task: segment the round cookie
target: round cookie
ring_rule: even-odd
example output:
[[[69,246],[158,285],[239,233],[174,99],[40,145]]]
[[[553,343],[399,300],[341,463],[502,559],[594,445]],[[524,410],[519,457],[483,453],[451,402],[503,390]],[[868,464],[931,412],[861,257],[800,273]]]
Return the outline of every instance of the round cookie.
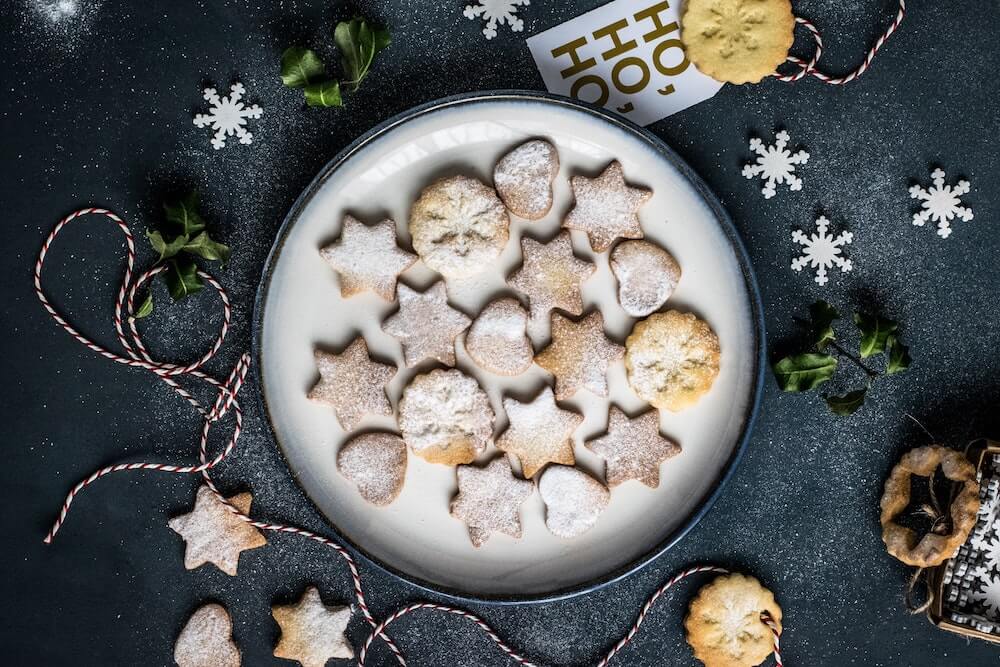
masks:
[[[425,188],[410,210],[409,230],[414,248],[425,264],[447,278],[463,278],[479,273],[499,256],[507,242],[509,231],[509,217],[506,209],[494,190],[473,178],[459,175],[439,180]]]
[[[618,282],[618,290],[619,302],[625,312],[632,317],[644,317],[657,310],[663,305],[675,290],[681,276],[681,267],[669,252],[650,242],[642,240],[629,240],[618,244],[612,251],[609,259],[611,269]]]
[[[676,412],[693,405],[712,385],[719,372],[720,348],[718,339],[707,323],[692,314],[672,310],[661,313],[656,313],[636,323],[626,342],[625,362],[629,385],[639,397],[658,408]]]
[[[400,493],[404,482],[407,464],[406,444],[398,435],[384,432],[371,432],[357,435],[344,444],[337,456],[337,466],[343,476],[355,483],[361,496],[375,505],[382,506],[392,503]]]
[[[531,140],[516,147],[501,158],[495,167],[493,178],[497,192],[510,212],[519,217],[531,220],[537,220],[545,216],[551,208],[553,201],[552,184],[559,170],[559,158],[555,147],[546,140]]]
[[[572,538],[580,535],[592,528],[610,500],[610,493],[607,487],[586,473],[574,467],[562,465],[550,465],[543,472],[538,483],[539,492],[546,507],[546,525],[551,533],[561,538]]]
[[[490,303],[477,317],[466,335],[465,342],[466,351],[477,365],[496,374],[510,376],[519,375],[528,369],[533,363],[533,350],[532,345],[526,334],[528,315],[523,306],[515,298],[501,298]]]
[[[772,630],[762,621],[761,613],[766,611],[777,627],[780,635],[782,613],[771,592],[762,586],[757,579],[740,574],[721,575],[702,588],[691,602],[684,623],[687,641],[692,648],[696,658],[708,667],[753,667],[765,661],[775,648]]]
[[[451,465],[469,463],[484,451],[493,432],[494,414],[486,394],[474,379],[455,369],[436,369],[431,372],[415,376],[404,390],[399,405],[399,424],[403,439],[417,455],[432,463]]]
[[[756,83],[775,72],[786,59],[794,38],[795,21],[790,0],[688,0],[683,6],[681,20],[681,37],[687,56],[699,71],[719,81],[737,84]]]

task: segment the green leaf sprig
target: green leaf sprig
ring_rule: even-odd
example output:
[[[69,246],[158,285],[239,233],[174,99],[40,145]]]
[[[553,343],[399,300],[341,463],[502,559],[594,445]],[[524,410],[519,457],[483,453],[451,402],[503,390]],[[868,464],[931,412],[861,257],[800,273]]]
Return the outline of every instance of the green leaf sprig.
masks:
[[[205,285],[197,273],[196,257],[211,261],[219,261],[224,265],[230,260],[231,252],[229,246],[215,241],[206,230],[206,223],[197,211],[199,200],[197,193],[192,192],[182,200],[164,204],[166,222],[165,231],[147,230],[146,235],[153,249],[159,254],[157,265],[166,265],[166,269],[162,274],[169,292],[174,302],[202,290]],[[152,292],[147,290],[146,296],[132,315],[136,320],[150,315],[154,308]]]
[[[349,21],[338,23],[333,34],[334,42],[340,53],[344,79],[341,81],[328,77],[325,64],[315,51],[297,46],[290,47],[283,52],[281,62],[281,77],[283,85],[297,89],[303,89],[306,105],[317,107],[343,106],[341,87],[348,92],[356,92],[368,74],[375,55],[390,45],[390,36],[385,28],[370,25],[364,18],[356,17]]]
[[[808,351],[783,357],[773,364],[772,369],[781,389],[787,392],[803,392],[812,390],[831,379],[837,370],[840,359],[847,359],[861,370],[867,378],[866,386],[849,392],[841,396],[823,395],[824,399],[833,414],[844,416],[854,414],[862,405],[875,379],[905,371],[910,366],[911,360],[908,349],[900,340],[898,334],[898,322],[859,312],[854,313],[853,320],[860,334],[859,356],[855,356],[839,343],[832,324],[841,318],[836,309],[823,300],[810,305],[810,320],[795,319],[808,330],[810,347]],[[885,356],[885,367],[881,373],[862,361],[881,354]]]

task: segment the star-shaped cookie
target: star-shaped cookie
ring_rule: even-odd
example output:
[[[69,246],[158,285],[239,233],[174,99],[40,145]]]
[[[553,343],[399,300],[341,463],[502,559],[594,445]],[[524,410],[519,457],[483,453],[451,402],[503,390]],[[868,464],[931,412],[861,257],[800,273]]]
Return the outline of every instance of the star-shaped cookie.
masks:
[[[606,374],[609,364],[624,357],[624,348],[608,340],[604,332],[603,319],[600,312],[595,310],[582,319],[575,321],[557,313],[551,314],[551,343],[535,357],[535,363],[554,375],[556,380],[556,398],[562,400],[570,398],[583,387],[600,396],[607,396],[608,390]]]
[[[571,436],[584,419],[579,413],[558,408],[552,389],[547,386],[529,403],[523,403],[511,398],[504,398],[503,405],[509,420],[509,425],[496,441],[496,446],[501,450],[518,458],[524,476],[529,479],[549,463],[573,465],[575,461]]]
[[[471,322],[470,318],[448,305],[444,281],[438,281],[424,292],[418,292],[402,284],[398,284],[397,293],[399,311],[385,320],[383,329],[402,342],[406,366],[412,367],[425,358],[432,358],[452,367],[455,362],[455,338],[467,328]]]
[[[636,239],[644,237],[637,214],[639,208],[653,195],[651,190],[628,186],[625,181],[621,164],[617,160],[610,163],[600,175],[593,179],[582,176],[573,176],[571,183],[575,198],[575,205],[564,220],[562,227],[576,229],[586,232],[594,252],[604,252],[620,237]]]
[[[349,297],[367,290],[372,290],[384,299],[392,301],[398,276],[417,260],[417,256],[398,248],[395,223],[391,220],[385,220],[370,227],[349,215],[344,218],[341,234],[337,241],[321,249],[321,256],[339,273],[342,296]]]
[[[634,418],[630,418],[616,406],[612,405],[609,412],[609,423],[606,436],[586,441],[585,447],[606,460],[606,481],[609,487],[613,487],[629,479],[635,479],[652,488],[656,488],[659,483],[659,467],[663,461],[679,453],[681,449],[677,444],[661,435],[659,428],[659,413],[655,410],[650,410]]]
[[[478,547],[485,543],[493,532],[500,532],[519,539],[522,533],[519,508],[534,490],[534,483],[516,477],[505,457],[498,457],[482,468],[470,465],[457,466],[458,493],[452,502],[450,510],[452,516],[465,522],[473,545]]]
[[[575,315],[582,314],[583,307],[580,286],[596,269],[593,263],[577,258],[573,253],[569,232],[562,232],[547,243],[541,243],[528,237],[522,237],[521,242],[523,265],[509,277],[508,284],[528,296],[532,321],[544,320],[552,308],[559,308]]]
[[[314,354],[320,379],[308,394],[308,398],[332,406],[342,429],[351,431],[365,414],[392,415],[392,410],[384,387],[396,373],[396,367],[375,362],[371,359],[364,338],[358,336],[341,354],[332,354],[315,349]]]
[[[169,519],[168,526],[182,537],[186,544],[184,564],[186,569],[194,569],[206,563],[211,563],[227,574],[235,577],[241,552],[263,546],[268,543],[261,532],[232,513],[215,495],[207,485],[202,485],[197,492],[194,509],[189,513]],[[226,499],[231,504],[245,514],[249,512],[252,496],[248,491]]]
[[[272,606],[272,614],[281,629],[281,635],[273,654],[276,657],[297,661],[304,667],[324,667],[331,658],[354,658],[354,652],[346,637],[345,630],[351,618],[351,608],[347,606],[328,607],[324,604],[316,587],[309,586],[297,604]]]

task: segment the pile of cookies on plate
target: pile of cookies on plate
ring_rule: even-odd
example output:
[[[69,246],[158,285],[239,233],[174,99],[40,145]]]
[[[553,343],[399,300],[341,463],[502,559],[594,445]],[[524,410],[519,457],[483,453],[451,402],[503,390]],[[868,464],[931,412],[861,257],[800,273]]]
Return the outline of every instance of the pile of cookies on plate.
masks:
[[[332,407],[342,428],[351,435],[365,414],[396,416],[399,432],[355,432],[337,452],[338,469],[374,505],[392,504],[404,485],[409,451],[431,463],[456,467],[458,491],[450,506],[451,515],[465,523],[473,546],[482,546],[494,532],[521,537],[520,506],[537,488],[545,505],[547,528],[558,537],[571,538],[591,529],[610,500],[610,489],[631,479],[656,488],[661,463],[681,451],[679,446],[661,434],[656,410],[632,416],[611,404],[606,433],[583,444],[606,461],[603,481],[575,466],[573,435],[584,415],[560,403],[583,391],[608,396],[607,366],[624,358],[629,387],[640,398],[659,410],[682,411],[708,392],[719,372],[720,342],[708,324],[692,314],[663,309],[681,278],[681,267],[668,251],[643,237],[638,214],[653,192],[627,182],[621,163],[613,161],[595,178],[576,174],[570,181],[574,199],[557,235],[547,241],[521,237],[521,265],[505,277],[511,295],[500,296],[475,313],[465,313],[450,304],[446,283],[467,279],[495,264],[507,245],[512,215],[529,223],[545,217],[553,206],[553,184],[560,171],[559,154],[550,142],[536,138],[513,148],[495,164],[492,187],[465,174],[442,178],[425,188],[410,208],[408,228],[415,254],[399,246],[395,223],[389,219],[370,226],[346,215],[339,238],[318,251],[338,276],[343,298],[370,290],[399,308],[382,322],[382,329],[399,341],[407,368],[430,361],[438,366],[411,378],[394,411],[385,388],[398,369],[371,358],[363,335],[337,353],[314,350],[319,379],[307,396]],[[619,307],[636,322],[623,344],[608,338],[600,310],[585,311],[580,285],[596,271],[596,265],[575,255],[569,230],[582,230],[599,261],[607,261],[616,282]],[[509,426],[495,435],[495,409],[477,379],[456,367],[456,345],[462,345],[471,361],[484,372],[513,378],[537,364],[552,378],[534,397],[503,395],[502,404]],[[417,260],[442,277],[421,292],[397,280]],[[552,340],[537,350],[528,334],[529,323],[550,322]],[[481,463],[491,442],[503,454]]]

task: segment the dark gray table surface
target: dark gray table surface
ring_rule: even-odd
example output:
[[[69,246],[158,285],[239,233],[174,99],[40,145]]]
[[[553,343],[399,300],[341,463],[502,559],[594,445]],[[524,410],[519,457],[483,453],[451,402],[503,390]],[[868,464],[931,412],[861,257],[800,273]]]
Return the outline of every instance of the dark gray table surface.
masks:
[[[79,0],[85,18],[62,31],[32,12],[35,0],[4,0],[0,14],[0,155],[2,338],[4,452],[0,475],[2,662],[15,665],[170,665],[174,639],[190,611],[208,599],[228,606],[246,665],[279,663],[271,654],[278,632],[268,606],[293,599],[312,581],[331,599],[352,600],[345,568],[328,550],[291,536],[272,536],[270,546],[243,555],[238,578],[207,567],[188,573],[182,566],[183,547],[165,520],[190,506],[198,480],[148,472],[107,477],[81,497],[54,546],[40,542],[68,487],[97,466],[122,460],[193,461],[198,421],[190,407],[144,372],[117,366],[86,351],[53,324],[32,295],[31,270],[42,239],[59,217],[84,204],[106,204],[126,217],[137,232],[157,219],[162,198],[194,185],[203,193],[205,214],[235,253],[231,266],[219,273],[235,302],[235,330],[213,369],[221,374],[248,345],[252,298],[273,236],[291,203],[322,165],[348,142],[390,115],[441,96],[480,89],[543,88],[523,39],[600,3],[537,2],[522,10],[526,31],[486,41],[461,12],[464,2],[358,2],[356,10],[390,27],[394,42],[344,109],[305,109],[298,93],[282,88],[277,73],[280,50],[294,42],[314,44],[334,63],[328,28],[353,11],[341,3],[206,0],[202,2]],[[774,590],[786,614],[783,642],[788,665],[925,665],[997,663],[1000,648],[944,633],[902,609],[901,594],[909,570],[886,555],[879,537],[876,508],[884,477],[900,452],[929,439],[904,413],[915,415],[940,441],[958,446],[977,436],[999,436],[1000,310],[996,308],[1000,163],[997,58],[998,6],[993,2],[934,3],[915,0],[905,23],[861,81],[839,89],[811,81],[725,88],[712,99],[652,126],[712,186],[736,221],[761,282],[771,350],[796,333],[791,318],[820,296],[843,308],[878,309],[900,320],[915,361],[911,371],[882,383],[859,415],[836,419],[816,397],[783,395],[768,377],[760,416],[746,455],[720,500],[688,537],[641,573],[577,600],[522,607],[471,606],[516,647],[538,662],[561,665],[593,662],[627,629],[643,600],[671,573],[692,562],[713,561],[754,572]],[[110,311],[120,274],[121,241],[113,227],[96,219],[68,230],[54,251],[46,282],[56,301],[88,334],[113,345]],[[236,454],[216,475],[226,489],[252,488],[257,513],[324,531],[277,455],[252,400],[247,400],[249,425]],[[402,620],[392,632],[414,665],[502,665],[503,655],[462,619],[427,614]],[[801,1],[795,10],[819,23],[827,42],[824,65],[835,73],[849,69],[893,15],[893,0]],[[739,174],[751,132],[769,133],[780,125],[811,151],[803,189],[768,201]],[[207,132],[190,124],[205,82],[224,87],[236,78],[265,109],[251,147],[209,148]],[[820,209],[855,232],[852,274],[835,276],[825,289],[789,269],[792,228],[809,226]],[[974,222],[958,223],[947,241],[910,224],[909,180],[926,179],[933,163],[971,179]],[[209,294],[160,311],[144,327],[155,355],[187,360],[206,345],[219,321]],[[657,607],[618,665],[694,664],[680,628],[684,606],[695,586],[687,586]],[[424,594],[365,565],[363,575],[376,617]],[[356,618],[349,637],[359,643],[368,629]],[[380,646],[372,664],[392,664]]]

